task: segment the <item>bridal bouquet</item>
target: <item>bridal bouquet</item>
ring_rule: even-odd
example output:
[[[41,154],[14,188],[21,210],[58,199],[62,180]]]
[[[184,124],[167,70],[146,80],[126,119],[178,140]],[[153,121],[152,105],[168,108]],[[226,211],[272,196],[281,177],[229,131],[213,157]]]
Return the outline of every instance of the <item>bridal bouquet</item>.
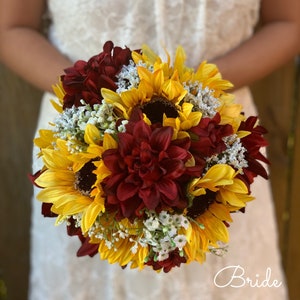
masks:
[[[82,243],[77,256],[100,254],[100,258],[109,262],[141,269],[147,265],[158,271],[168,272],[175,266],[194,261],[204,262],[206,254],[210,252],[220,255],[225,252],[229,237],[228,229],[232,213],[244,211],[246,204],[253,199],[250,188],[256,176],[268,177],[262,163],[269,162],[260,152],[260,148],[267,145],[263,135],[267,131],[259,124],[256,116],[244,117],[241,105],[234,103],[233,96],[225,91],[232,87],[231,83],[223,79],[215,65],[203,61],[195,71],[185,65],[185,53],[182,47],[177,48],[173,64],[166,50],[166,62],[146,45],[135,51],[115,46],[109,41],[104,44],[102,52],[86,61],[78,61],[71,67],[65,70],[54,90],[59,100],[52,103],[58,111],[57,117],[51,124],[50,129],[41,129],[34,143],[40,150],[39,154],[44,164],[43,168],[32,176],[34,183],[41,189],[37,197],[42,203],[42,214],[47,217],[56,216],[56,224],[66,223],[68,234],[78,236]]]

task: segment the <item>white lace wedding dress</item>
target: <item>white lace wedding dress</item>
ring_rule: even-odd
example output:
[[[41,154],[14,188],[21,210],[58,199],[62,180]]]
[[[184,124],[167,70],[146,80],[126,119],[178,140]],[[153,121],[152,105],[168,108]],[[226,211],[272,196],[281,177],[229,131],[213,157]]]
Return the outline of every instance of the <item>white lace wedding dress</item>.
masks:
[[[100,261],[99,257],[75,257],[80,243],[76,237],[69,237],[64,226],[55,227],[53,218],[43,218],[40,212],[41,204],[34,198],[33,205],[31,240],[31,266],[29,300],[92,300],[105,299],[135,300],[146,299],[186,300],[258,299],[265,300],[286,299],[286,290],[280,264],[272,200],[267,181],[258,179],[252,189],[257,199],[249,204],[245,214],[236,214],[230,229],[231,240],[228,254],[224,257],[209,255],[205,264],[193,263],[175,268],[168,274],[162,273],[158,274],[146,268],[141,272],[129,269],[122,270],[118,265],[110,265],[105,261]],[[201,60],[213,58],[226,52],[250,37],[258,16],[259,0],[142,0],[48,0],[49,11],[53,22],[50,29],[49,38],[62,52],[73,60],[86,59],[102,50],[103,43],[111,39],[116,45],[129,47],[133,49],[139,48],[142,43],[146,43],[161,54],[163,45],[169,50],[175,49],[178,44],[182,44],[188,55],[188,65],[196,67]],[[49,102],[50,94],[46,94],[43,99],[38,127],[45,127],[55,114]],[[248,89],[237,91],[237,98],[244,106],[247,114],[256,114]],[[33,171],[41,168],[41,162],[34,157]],[[268,282],[268,287],[256,287],[264,283]],[[274,279],[283,284],[279,287],[275,284]],[[232,266],[239,266],[234,274]],[[221,272],[228,266],[227,272]]]

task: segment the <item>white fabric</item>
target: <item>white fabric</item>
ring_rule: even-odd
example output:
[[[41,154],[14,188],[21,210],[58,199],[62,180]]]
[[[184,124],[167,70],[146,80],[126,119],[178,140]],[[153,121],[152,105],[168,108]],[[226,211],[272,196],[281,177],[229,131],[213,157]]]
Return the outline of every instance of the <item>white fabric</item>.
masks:
[[[80,244],[77,238],[67,236],[65,226],[54,227],[54,219],[43,218],[40,213],[40,202],[33,200],[31,253],[30,300],[50,300],[54,299],[75,300],[117,299],[124,300],[147,299],[213,300],[232,299],[263,300],[267,299],[280,300],[286,299],[286,290],[280,263],[272,199],[267,181],[259,179],[251,190],[258,199],[248,204],[246,214],[235,214],[233,223],[230,228],[231,239],[229,253],[222,258],[209,254],[205,264],[194,263],[175,268],[168,274],[158,274],[148,269],[141,271],[127,269],[123,270],[117,265],[110,265],[104,261],[100,261],[98,256],[77,258],[76,252]],[[260,0],[146,0],[62,0],[49,0],[48,5],[53,24],[50,30],[50,39],[62,52],[73,60],[86,59],[102,50],[101,47],[106,40],[113,40],[116,45],[122,46],[127,45],[132,49],[139,48],[142,43],[146,43],[159,52],[164,45],[170,51],[179,44],[183,45],[188,55],[188,64],[195,67],[203,59],[208,59],[223,54],[251,36],[253,27],[257,20]],[[55,114],[49,102],[50,94],[44,94],[38,128],[45,127]],[[224,284],[230,281],[223,272],[214,280],[217,273],[227,266],[241,266],[232,283],[240,287],[220,287],[222,278]],[[237,92],[237,100],[243,104],[247,114],[256,114],[248,89]],[[33,171],[39,170],[42,163],[35,158],[37,150],[35,148]],[[251,287],[247,277],[257,286],[262,284],[264,279],[268,279],[268,287]],[[281,287],[275,287],[274,280],[282,283]],[[241,276],[242,267],[246,273]]]

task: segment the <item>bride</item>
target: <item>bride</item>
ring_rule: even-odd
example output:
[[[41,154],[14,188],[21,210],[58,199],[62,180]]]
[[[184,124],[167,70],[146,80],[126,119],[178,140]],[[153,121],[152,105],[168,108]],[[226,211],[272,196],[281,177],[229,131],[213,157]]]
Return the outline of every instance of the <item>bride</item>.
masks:
[[[42,101],[38,128],[45,128],[55,115],[49,99],[54,97],[50,86],[56,83],[59,75],[77,59],[86,59],[100,52],[105,41],[113,40],[114,44],[135,49],[146,43],[157,52],[165,45],[168,50],[174,49],[180,44],[186,49],[188,59],[187,64],[195,68],[202,60],[207,59],[217,64],[224,78],[234,83],[236,100],[242,104],[247,115],[257,114],[247,85],[261,78],[289,60],[299,52],[300,23],[299,18],[299,0],[226,0],[226,6],[223,0],[155,0],[151,1],[133,0],[47,0],[0,0],[0,50],[1,60],[17,73],[30,82],[45,91]],[[76,258],[76,252],[79,246],[77,239],[68,237],[63,226],[55,227],[51,218],[42,218],[40,204],[33,196],[31,239],[31,266],[29,300],[48,299],[202,299],[287,299],[287,292],[279,254],[273,204],[268,182],[258,177],[252,189],[256,200],[247,206],[247,212],[242,215],[236,214],[230,229],[231,238],[229,252],[224,258],[208,255],[207,260],[203,265],[193,263],[176,268],[167,274],[158,273],[145,269],[141,272],[134,270],[123,270],[117,265],[110,265],[105,261],[100,261],[98,256]],[[39,33],[42,20],[47,13],[51,21],[47,39]],[[38,149],[34,149],[33,172],[41,168],[41,162],[35,157]],[[257,33],[252,34],[260,16],[263,26]]]

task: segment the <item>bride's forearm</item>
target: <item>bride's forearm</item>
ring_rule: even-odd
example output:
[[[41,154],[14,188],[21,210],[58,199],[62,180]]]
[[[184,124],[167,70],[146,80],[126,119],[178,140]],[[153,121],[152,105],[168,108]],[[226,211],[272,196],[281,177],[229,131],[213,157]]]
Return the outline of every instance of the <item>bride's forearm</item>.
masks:
[[[6,65],[20,76],[42,90],[52,91],[51,85],[56,83],[59,75],[63,73],[63,69],[71,65],[71,62],[52,46],[49,42],[40,32],[42,25],[43,16],[46,10],[47,0],[0,0],[0,62]]]
[[[71,65],[71,62],[51,45],[46,38],[45,38],[37,32],[29,28],[23,27],[15,27],[5,31],[2,35],[1,39],[2,45],[0,48],[0,55],[1,61],[17,74],[40,89],[47,91],[52,91],[51,86],[58,81],[58,76],[63,73],[63,69]]]
[[[215,59],[214,62],[218,65],[223,77],[231,81],[236,88],[247,85],[264,77],[276,69],[289,61],[300,52],[300,0],[261,0],[261,6],[260,15],[261,27],[250,39],[246,41],[240,46],[221,57]]]
[[[245,85],[248,85],[264,77],[289,61],[298,53],[299,47],[297,39],[299,32],[295,24],[286,22],[275,22],[264,27],[251,38],[235,49],[223,56],[215,59],[213,62],[217,64],[224,78],[231,81],[236,89]]]

